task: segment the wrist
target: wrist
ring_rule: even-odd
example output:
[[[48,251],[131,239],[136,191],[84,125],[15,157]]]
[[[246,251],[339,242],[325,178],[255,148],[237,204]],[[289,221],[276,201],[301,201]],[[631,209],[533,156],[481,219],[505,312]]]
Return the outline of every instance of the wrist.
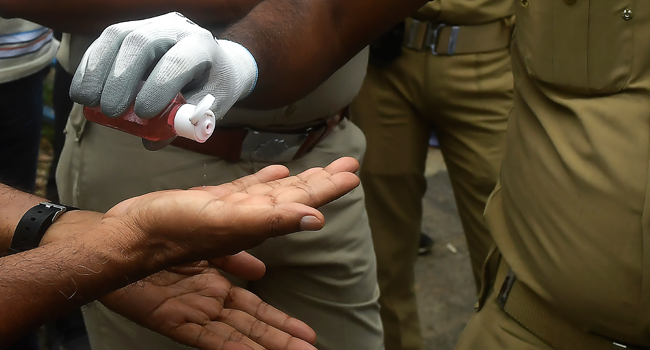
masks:
[[[76,210],[74,211],[69,211],[64,213],[52,224],[43,237],[39,246],[42,246],[57,241],[70,238],[90,230],[98,225],[103,217],[103,213],[83,210]]]
[[[91,243],[95,246],[94,251],[99,252],[104,252],[106,261],[111,261],[113,266],[126,276],[130,275],[130,271],[137,269],[154,272],[162,268],[167,257],[163,258],[164,249],[161,249],[161,244],[152,244],[152,240],[146,237],[146,232],[136,224],[124,219],[106,218],[103,213],[83,210],[76,210],[64,213],[49,227],[39,245],[42,246],[59,241],[67,241],[75,239]],[[151,266],[145,267],[148,263]]]
[[[30,208],[23,214],[15,228],[12,238],[9,253],[18,253],[33,249],[39,246],[42,239],[46,232],[59,218],[63,214],[69,211],[77,210],[77,208],[48,202],[42,202]]]
[[[256,84],[258,76],[258,67],[255,59],[248,49],[238,43],[232,41],[216,39],[216,40],[228,57],[234,70],[237,74],[236,75],[240,80],[237,85],[240,87],[237,95],[239,100],[243,99],[252,92]]]
[[[91,233],[103,245],[101,249],[117,254],[109,257],[112,261],[116,260],[120,261],[117,265],[124,267],[125,275],[134,269],[141,273],[143,277],[173,265],[186,255],[180,248],[163,235],[151,234],[152,230],[146,227],[146,223],[128,216],[116,216],[104,215]]]

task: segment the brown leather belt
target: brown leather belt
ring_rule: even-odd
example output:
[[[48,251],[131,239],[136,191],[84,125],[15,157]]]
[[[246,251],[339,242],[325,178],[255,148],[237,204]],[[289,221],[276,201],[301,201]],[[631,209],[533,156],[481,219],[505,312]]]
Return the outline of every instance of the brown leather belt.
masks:
[[[293,159],[298,159],[310,151],[332,131],[343,119],[348,117],[348,107],[345,107],[325,120],[313,126],[296,130],[284,131],[267,131],[244,127],[228,128],[216,128],[211,137],[204,143],[199,143],[195,141],[179,137],[172,141],[171,145],[191,151],[217,157],[232,162],[243,160],[259,162],[278,163],[288,162]]]
[[[434,55],[449,55],[488,52],[508,48],[510,44],[514,25],[514,16],[485,24],[460,26],[418,20],[408,17],[405,22],[405,34],[403,44],[406,48],[418,51],[431,50]]]
[[[559,350],[619,350],[623,349],[636,350],[648,350],[650,347],[631,345],[609,339],[596,334],[584,331],[559,315],[539,296],[523,283],[518,280],[503,258],[501,260],[497,275],[496,286],[501,286],[497,296],[497,301],[502,310],[530,332],[553,348]]]

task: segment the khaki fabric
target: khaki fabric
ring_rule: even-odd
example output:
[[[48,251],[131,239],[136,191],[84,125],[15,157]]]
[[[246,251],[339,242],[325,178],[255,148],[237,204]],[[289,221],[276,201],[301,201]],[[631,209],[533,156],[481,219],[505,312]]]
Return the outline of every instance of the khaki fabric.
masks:
[[[456,350],[490,350],[497,349],[520,350],[554,350],[528,331],[513,319],[501,310],[496,298],[499,290],[499,286],[504,282],[508,270],[508,266],[503,260],[499,266],[498,273],[494,282],[495,287],[489,291],[489,295],[485,304],[472,318],[462,334],[461,339],[456,346]]]
[[[512,79],[509,52],[505,49],[480,54],[474,53],[449,56],[435,56],[428,47],[419,53],[403,47],[401,56],[386,69],[369,65],[365,82],[351,109],[353,120],[367,136],[368,148],[360,175],[366,191],[366,201],[378,262],[378,276],[381,292],[380,303],[386,349],[392,350],[419,350],[423,345],[415,297],[414,270],[422,218],[422,199],[426,190],[424,171],[429,139],[432,129],[436,129],[444,159],[448,168],[462,224],[467,238],[473,274],[478,289],[483,261],[493,243],[482,219],[485,203],[497,180],[501,160],[504,152],[507,115],[512,105]],[[483,24],[511,18],[514,12],[514,2],[510,0],[432,0],[411,17],[421,21],[465,26]],[[464,36],[467,31],[460,29],[458,42],[472,42],[475,38]]]
[[[267,302],[295,317],[305,321],[316,330],[318,337],[317,347],[322,350],[372,350],[383,349],[382,328],[379,313],[375,257],[364,205],[362,188],[357,188],[347,195],[321,208],[326,220],[325,228],[318,232],[305,232],[269,240],[250,252],[266,263],[267,273],[262,279],[245,285]],[[75,105],[66,129],[68,135],[57,172],[57,182],[62,201],[85,209],[106,210],[123,199],[158,190],[220,184],[250,174],[268,164],[246,162],[230,163],[217,158],[194,153],[170,146],[155,152],[145,151],[139,138],[91,123],[84,123],[80,105]],[[85,309],[85,317],[93,350],[179,349],[184,348],[161,336],[142,328],[111,312],[97,303]],[[343,155],[348,155],[361,160],[365,149],[364,139],[359,129],[345,119],[328,137],[302,158],[286,164],[293,174],[315,166],[323,166]]]
[[[352,121],[362,129],[367,139],[367,149],[360,175],[366,194],[366,202],[378,263],[378,276],[381,292],[381,313],[384,324],[386,349],[422,349],[422,343],[414,287],[414,267],[421,228],[422,210],[422,199],[426,191],[425,164],[431,130],[435,128],[451,180],[461,219],[466,235],[474,274],[478,284],[481,268],[492,242],[483,222],[482,216],[485,203],[497,180],[500,163],[504,152],[507,116],[512,104],[512,80],[509,51],[503,50],[489,53],[448,56],[433,56],[430,51],[417,52],[405,48],[402,55],[389,68],[383,69],[370,64],[365,82],[351,109]]]
[[[520,0],[516,6],[517,25],[512,49],[515,84],[514,108],[509,120],[506,152],[502,166],[500,185],[486,209],[486,221],[499,249],[517,277],[559,314],[580,328],[624,344],[650,345],[650,223],[648,214],[650,146],[650,47],[646,35],[650,30],[650,3],[644,1],[564,0]],[[483,339],[503,336],[504,330],[493,327],[484,329],[477,336]],[[477,329],[470,321],[468,328]]]
[[[430,22],[458,25],[474,25],[487,23],[508,17],[514,14],[514,0],[431,0],[412,17],[419,20],[432,21]]]

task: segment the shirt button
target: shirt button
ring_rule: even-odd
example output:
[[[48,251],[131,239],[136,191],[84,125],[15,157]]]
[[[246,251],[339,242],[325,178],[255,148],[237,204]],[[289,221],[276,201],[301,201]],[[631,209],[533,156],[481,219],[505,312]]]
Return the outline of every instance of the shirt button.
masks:
[[[623,19],[627,21],[631,20],[633,17],[633,15],[632,10],[628,9],[625,9],[622,14]]]
[[[528,0],[519,0],[520,4],[524,7],[527,7],[528,5]]]

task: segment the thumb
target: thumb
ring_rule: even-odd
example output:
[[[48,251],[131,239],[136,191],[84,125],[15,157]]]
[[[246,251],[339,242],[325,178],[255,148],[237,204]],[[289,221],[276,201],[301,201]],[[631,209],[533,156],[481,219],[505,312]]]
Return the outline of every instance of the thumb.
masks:
[[[324,225],[325,220],[323,214],[316,209],[306,205],[293,202],[295,203],[284,203],[273,205],[264,205],[264,209],[254,205],[236,206],[237,210],[232,223],[236,223],[235,234],[244,237],[248,237],[247,245],[244,249],[252,248],[254,245],[258,244],[267,239],[301,231],[316,231],[321,229]]]

